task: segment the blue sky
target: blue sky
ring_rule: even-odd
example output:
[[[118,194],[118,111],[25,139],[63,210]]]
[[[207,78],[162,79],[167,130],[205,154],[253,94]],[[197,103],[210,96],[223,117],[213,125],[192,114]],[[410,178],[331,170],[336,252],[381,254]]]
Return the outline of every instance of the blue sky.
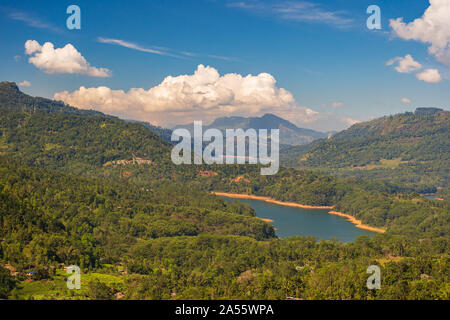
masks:
[[[53,98],[55,93],[66,92],[63,100],[82,108],[91,107],[126,118],[135,118],[166,126],[193,120],[211,121],[215,117],[227,115],[258,115],[271,111],[299,125],[326,131],[345,128],[355,120],[364,120],[414,109],[419,106],[429,106],[449,109],[450,94],[449,85],[450,71],[449,64],[428,51],[434,38],[416,39],[407,40],[392,30],[389,20],[401,17],[407,23],[423,16],[430,3],[424,0],[375,1],[355,0],[313,1],[201,0],[191,1],[9,1],[5,0],[0,6],[0,34],[0,79],[19,82],[26,80],[31,84],[20,88],[28,94]],[[87,71],[79,72],[45,69],[43,62],[32,63],[27,60],[37,53],[26,55],[24,45],[27,40],[36,40],[40,46],[50,41],[56,49],[71,44],[93,68],[108,68],[111,73],[110,77],[94,76]],[[149,93],[143,92],[161,84],[167,76],[192,75],[200,64],[217,70],[220,76],[227,74],[251,75],[255,77],[244,83],[241,78],[221,81],[214,80],[192,96],[161,101],[159,91]],[[366,27],[367,7],[374,3],[381,8],[382,30],[370,30]],[[73,3],[81,8],[81,30],[68,30],[66,26],[66,8]],[[409,55],[421,67],[396,71],[400,58],[391,65],[385,65],[388,60]],[[94,89],[102,86],[116,92],[113,101],[124,106],[113,107],[99,103],[105,99]],[[178,95],[175,79],[162,88],[170,94]],[[235,98],[249,90],[253,93],[276,91],[273,95],[262,93],[257,97]],[[236,91],[233,99],[220,87],[231,82]],[[277,81],[275,85],[263,77],[257,77],[260,73],[267,73]],[[89,99],[78,91],[80,87],[91,88]],[[435,80],[435,73],[428,72],[419,80],[419,74],[430,69],[439,73],[439,80]],[[208,92],[208,101],[197,99],[201,90]],[[202,77],[213,76],[214,71],[208,70]],[[292,97],[277,91],[283,87]],[[184,80],[189,84],[198,80],[191,78]],[[444,24],[442,34],[450,35]],[[143,88],[131,93],[130,88]],[[143,99],[142,107],[135,104]],[[178,107],[167,107],[170,103]]]

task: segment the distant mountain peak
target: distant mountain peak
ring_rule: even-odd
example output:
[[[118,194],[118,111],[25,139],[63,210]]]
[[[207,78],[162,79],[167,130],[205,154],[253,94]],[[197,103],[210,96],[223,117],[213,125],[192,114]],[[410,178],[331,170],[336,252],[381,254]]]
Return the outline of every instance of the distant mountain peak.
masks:
[[[284,119],[271,113],[267,113],[265,114],[260,118],[278,119],[276,120],[288,121]]]
[[[309,129],[299,128],[294,124],[276,115],[269,113],[267,113],[260,117],[252,117],[232,116],[216,118],[207,128],[215,128],[220,130],[240,128],[246,130],[251,128],[256,130],[261,129],[280,129],[280,140],[281,144],[292,145],[299,145],[306,144],[314,140],[322,138],[327,138],[328,134]],[[174,128],[186,128],[193,129],[192,123],[187,125],[180,125]]]

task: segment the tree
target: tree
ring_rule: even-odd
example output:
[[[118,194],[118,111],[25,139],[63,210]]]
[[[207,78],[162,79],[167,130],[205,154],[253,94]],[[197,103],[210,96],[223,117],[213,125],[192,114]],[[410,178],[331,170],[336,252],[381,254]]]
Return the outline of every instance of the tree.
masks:
[[[88,283],[88,297],[94,300],[109,300],[113,299],[114,296],[113,291],[108,285],[97,280],[93,280]]]
[[[10,274],[9,270],[5,268],[0,266],[0,298],[6,298],[15,286],[15,281],[14,279]]]

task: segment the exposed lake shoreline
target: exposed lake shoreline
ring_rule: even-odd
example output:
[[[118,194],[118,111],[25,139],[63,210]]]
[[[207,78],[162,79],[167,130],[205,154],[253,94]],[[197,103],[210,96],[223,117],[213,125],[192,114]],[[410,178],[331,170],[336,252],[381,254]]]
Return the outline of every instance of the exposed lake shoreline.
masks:
[[[257,219],[270,223],[274,222],[274,220],[266,218],[256,217]]]
[[[305,205],[292,202],[288,202],[280,201],[270,198],[270,197],[241,194],[226,193],[220,192],[214,192],[212,193],[219,196],[223,196],[227,197],[232,198],[251,199],[264,201],[277,204],[280,205],[293,207],[297,207],[307,209],[333,209],[333,206],[317,206]]]
[[[374,227],[364,224],[363,224],[361,220],[359,220],[352,216],[351,215],[340,212],[334,211],[330,211],[327,213],[343,217],[344,218],[345,218],[352,223],[357,227],[361,229],[362,229],[378,233],[385,233],[386,231],[385,229]]]
[[[332,206],[317,206],[305,205],[292,202],[286,202],[273,199],[269,197],[243,194],[238,194],[219,192],[211,192],[218,196],[222,196],[231,198],[242,199],[248,199],[259,200],[276,204],[284,206],[295,207],[306,209],[325,209],[330,211],[327,213],[339,216],[345,218],[353,224],[358,228],[378,233],[383,233],[387,231],[380,228],[370,226],[362,223],[362,221],[357,219],[351,215],[345,213],[330,210],[335,208]]]
[[[426,198],[432,200],[444,201],[444,199],[440,197],[438,197],[437,198],[436,193],[424,193],[419,195],[421,195],[421,196]],[[435,198],[428,198],[426,197],[431,196]]]

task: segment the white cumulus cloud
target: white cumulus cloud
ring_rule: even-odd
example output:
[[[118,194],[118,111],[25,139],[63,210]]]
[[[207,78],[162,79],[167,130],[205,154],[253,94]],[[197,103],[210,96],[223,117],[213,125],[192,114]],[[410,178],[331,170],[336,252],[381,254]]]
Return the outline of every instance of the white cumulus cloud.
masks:
[[[412,101],[408,98],[405,97],[401,98],[401,102],[406,104],[410,104],[411,102]]]
[[[194,73],[189,75],[168,76],[158,85],[149,89],[133,88],[128,91],[116,90],[104,86],[91,88],[81,87],[74,92],[62,91],[54,94],[54,99],[61,100],[66,103],[82,109],[94,109],[126,119],[134,119],[149,122],[156,125],[167,126],[189,123],[195,120],[201,120],[208,123],[219,117],[232,115],[247,116],[259,116],[265,113],[274,113],[299,125],[304,125],[308,127],[329,126],[323,123],[315,125],[325,119],[333,126],[346,127],[350,124],[346,119],[337,121],[330,116],[324,116],[306,107],[298,105],[290,92],[282,88],[277,87],[276,79],[268,73],[261,73],[257,75],[243,75],[232,73],[221,75],[214,67],[199,65]]]
[[[147,90],[140,88],[133,88],[126,92],[122,90],[114,90],[107,87],[88,88],[82,87],[71,93],[65,91],[54,94],[54,98],[83,109],[91,108],[116,115],[148,120],[157,113],[164,113],[167,117],[164,122],[175,116],[184,117],[205,115],[221,111],[230,113],[238,111],[242,111],[250,113],[257,112],[270,108],[280,108],[292,107],[295,101],[291,93],[284,89],[276,87],[276,80],[272,75],[265,73],[244,76],[232,73],[221,76],[216,69],[208,66],[199,65],[196,71],[192,75],[168,76],[158,85]]]
[[[398,57],[391,59],[385,63],[388,66],[395,65],[393,64],[397,63],[397,66],[394,68],[397,72],[402,73],[410,73],[414,71],[418,70],[422,68],[422,66],[419,62],[415,61],[411,55],[409,54],[408,54],[404,57]]]
[[[18,85],[23,87],[27,87],[31,86],[31,83],[29,81],[25,80],[19,83],[18,84]]]
[[[25,43],[25,53],[30,56],[29,62],[38,68],[49,74],[58,73],[83,74],[94,77],[108,77],[111,75],[111,71],[105,68],[99,68],[91,66],[76,48],[70,44],[66,44],[64,47],[55,49],[53,44],[49,42],[44,43],[42,46],[35,40],[27,40]]]
[[[442,79],[437,69],[427,69],[422,72],[415,75],[420,80],[431,83],[438,83],[442,81]]]
[[[414,40],[430,44],[428,50],[430,54],[434,55],[437,60],[450,67],[450,0],[430,0],[430,6],[427,8],[422,17],[418,18],[411,22],[405,23],[402,18],[392,19],[390,21],[390,26],[392,27],[394,34],[403,39],[410,40]]]

